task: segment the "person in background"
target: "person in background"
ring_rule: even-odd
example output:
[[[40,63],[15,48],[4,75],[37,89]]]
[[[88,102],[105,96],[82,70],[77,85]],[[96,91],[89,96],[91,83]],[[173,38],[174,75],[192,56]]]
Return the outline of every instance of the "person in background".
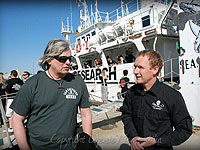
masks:
[[[114,64],[113,65],[113,61],[110,57],[109,59],[108,57],[107,62],[109,66],[113,66]]]
[[[128,74],[128,70],[124,69],[126,70],[123,70],[123,75],[125,75],[121,78],[119,83],[121,88],[121,94],[123,98],[125,98],[127,90],[128,90],[128,85],[130,80],[127,76]]]
[[[94,61],[94,67],[97,68],[98,68],[102,66],[102,62],[101,59],[99,59],[95,58]]]
[[[0,73],[0,96],[2,96],[0,100],[2,101],[2,104],[5,112],[5,103],[6,105],[5,92],[6,84],[5,80],[2,73],[1,75]],[[1,112],[0,110],[0,125],[4,124],[3,123]]]
[[[82,121],[82,128],[84,133],[92,137],[92,115],[90,109],[91,104],[88,91],[84,81],[77,75],[69,73],[70,66],[73,59],[68,41],[60,39],[54,39],[49,42],[44,52],[43,57],[39,61],[39,65],[45,70],[31,77],[29,80],[27,80],[18,93],[11,106],[14,111],[13,117],[12,117],[14,133],[17,143],[21,150],[57,150],[59,149],[74,150],[76,145],[74,138],[76,134],[77,117],[78,109],[79,107]],[[27,117],[26,128],[26,131],[24,127],[24,121]]]
[[[78,70],[78,65],[75,63],[73,63],[72,66],[72,70]]]
[[[29,79],[30,75],[31,74],[27,71],[24,71],[23,76],[23,77],[25,81]]]
[[[6,117],[7,117],[9,121],[9,125],[8,132],[13,132],[12,125],[12,123],[11,118],[13,114],[13,110],[10,107],[11,103],[12,103],[14,98],[19,90],[23,84],[23,81],[22,80],[18,78],[18,72],[16,70],[12,70],[10,75],[10,79],[8,80],[7,85],[5,89],[6,99]]]
[[[0,74],[0,96],[5,95],[5,93],[6,83],[4,78],[2,74]],[[1,101],[3,102],[3,106],[5,106],[5,101]]]
[[[117,56],[118,64],[124,64],[125,63],[124,58],[122,55],[119,55]]]
[[[130,141],[131,147],[132,150],[172,150],[174,145],[178,145],[184,142],[191,136],[192,132],[192,120],[189,114],[185,103],[181,93],[169,86],[161,82],[157,78],[157,76],[161,70],[163,65],[163,59],[157,51],[151,50],[143,50],[145,51],[140,51],[138,55],[134,64],[134,72],[136,79],[137,84],[131,87],[128,91],[122,106],[122,120],[124,124],[125,133]]]
[[[109,66],[113,66],[116,65],[116,62],[109,57],[108,59],[107,57],[107,61]]]
[[[106,74],[107,68],[103,68],[103,69],[100,76],[99,77],[102,83],[101,90],[101,96],[103,103],[105,103],[106,104],[108,100],[108,92],[107,83],[106,83],[108,79],[108,76]]]
[[[89,64],[87,63],[89,62],[84,62],[83,67],[83,69],[86,69],[91,68]]]
[[[135,56],[132,55],[130,51],[127,50],[126,53],[125,59],[127,63],[131,63],[135,61]]]

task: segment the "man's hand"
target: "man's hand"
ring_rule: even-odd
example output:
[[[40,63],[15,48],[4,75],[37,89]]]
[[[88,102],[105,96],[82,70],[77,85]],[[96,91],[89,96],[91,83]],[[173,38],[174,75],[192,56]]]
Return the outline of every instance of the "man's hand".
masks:
[[[138,139],[142,139],[139,137],[135,137],[131,140],[130,145],[131,143],[131,150],[144,150],[144,147],[143,147]]]
[[[156,142],[155,138],[151,137],[148,137],[144,138],[138,138],[137,141],[140,142],[142,147],[148,147],[156,144]]]

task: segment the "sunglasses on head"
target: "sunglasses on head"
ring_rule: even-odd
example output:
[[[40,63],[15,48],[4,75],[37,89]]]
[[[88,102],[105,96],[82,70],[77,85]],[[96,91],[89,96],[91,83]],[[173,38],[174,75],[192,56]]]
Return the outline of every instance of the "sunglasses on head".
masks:
[[[68,59],[71,63],[73,61],[73,57],[72,56],[66,57],[68,56],[55,56],[52,58],[54,58],[60,62],[65,63]]]

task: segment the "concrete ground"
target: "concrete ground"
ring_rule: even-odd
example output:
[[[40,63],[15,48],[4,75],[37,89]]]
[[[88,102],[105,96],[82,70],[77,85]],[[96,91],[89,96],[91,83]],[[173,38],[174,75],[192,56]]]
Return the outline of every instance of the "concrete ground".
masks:
[[[99,128],[93,129],[93,140],[96,141],[102,150],[129,150],[129,143],[124,133],[123,125],[122,121],[118,121],[114,123],[116,124],[110,124]],[[174,147],[175,150],[200,150],[200,130],[195,133],[184,143],[178,146]]]

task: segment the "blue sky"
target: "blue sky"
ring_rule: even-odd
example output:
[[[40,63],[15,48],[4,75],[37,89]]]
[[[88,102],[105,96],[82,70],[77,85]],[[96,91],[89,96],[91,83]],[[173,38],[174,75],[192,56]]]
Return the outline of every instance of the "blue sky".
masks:
[[[9,72],[14,69],[21,69],[21,71],[28,71],[35,74],[39,70],[41,70],[37,63],[40,57],[42,57],[44,50],[46,46],[49,41],[56,38],[65,39],[61,32],[61,18],[63,18],[66,24],[66,16],[70,17],[70,0],[0,0],[0,72],[4,73]],[[98,0],[98,9],[101,11],[110,11],[119,7],[120,7],[120,0],[112,0],[108,1],[104,0]],[[73,13],[72,22],[75,33],[79,23],[79,10],[76,4],[76,0],[72,0],[72,15]],[[72,34],[71,36],[71,42],[75,41]],[[89,1],[91,4],[91,0]],[[95,7],[93,4],[93,8]]]

